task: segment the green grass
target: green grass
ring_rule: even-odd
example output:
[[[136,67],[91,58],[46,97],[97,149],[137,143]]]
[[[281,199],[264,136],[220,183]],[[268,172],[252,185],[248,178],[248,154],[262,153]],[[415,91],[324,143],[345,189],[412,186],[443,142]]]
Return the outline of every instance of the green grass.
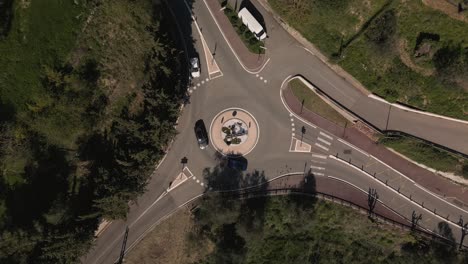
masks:
[[[337,124],[344,127],[348,120],[328,104],[314,92],[307,87],[300,79],[294,79],[289,82],[289,86],[298,100],[302,102],[304,99],[304,107],[309,110]]]
[[[26,109],[28,103],[34,103],[41,100],[42,94],[44,93],[41,82],[41,78],[44,66],[59,66],[65,61],[73,46],[80,31],[82,23],[86,17],[83,1],[63,0],[51,0],[49,1],[15,1],[12,27],[8,36],[0,42],[0,99],[13,105],[20,111]]]
[[[287,22],[318,47],[322,52],[328,56],[338,52],[342,41],[345,41],[357,33],[362,25],[388,1],[383,0],[375,0],[371,1],[355,0],[309,1],[298,1],[302,4],[295,6],[290,1],[284,0],[267,0],[270,4]]]
[[[439,44],[451,42],[462,43],[466,48],[468,44],[467,23],[456,20],[440,12],[427,7],[420,1],[409,1],[395,0],[388,8],[395,8],[397,16],[397,28],[395,37],[386,48],[379,47],[369,41],[364,34],[360,35],[346,48],[342,52],[342,56],[334,59],[337,63],[366,86],[370,90],[390,101],[398,101],[432,112],[461,119],[468,120],[468,92],[456,84],[451,80],[447,81],[435,74],[429,77],[424,76],[405,65],[400,59],[398,49],[403,50],[411,55],[415,46],[417,38],[420,32],[426,32],[440,34]],[[353,0],[341,1],[342,5],[332,8],[335,1],[319,4],[320,1],[306,1],[303,8],[296,8],[286,0],[269,0],[270,4],[285,20],[299,31],[329,57],[339,52],[342,38],[345,42],[360,30],[363,24],[362,20],[366,21],[384,5],[386,1],[375,1]],[[412,61],[423,68],[433,69],[432,63],[422,62]],[[399,47],[396,41],[400,40],[406,40],[407,48]]]
[[[380,143],[397,151],[417,162],[437,170],[445,172],[451,172],[464,177],[464,178],[468,178],[468,159],[435,147],[423,141],[414,138],[401,136],[403,137],[386,137],[381,139]]]
[[[263,42],[255,38],[254,34],[248,30],[248,29],[242,22],[238,17],[237,13],[228,4],[224,10],[224,12],[226,15],[241,39],[246,46],[252,53],[259,54],[264,54],[265,50],[262,47],[264,46]]]

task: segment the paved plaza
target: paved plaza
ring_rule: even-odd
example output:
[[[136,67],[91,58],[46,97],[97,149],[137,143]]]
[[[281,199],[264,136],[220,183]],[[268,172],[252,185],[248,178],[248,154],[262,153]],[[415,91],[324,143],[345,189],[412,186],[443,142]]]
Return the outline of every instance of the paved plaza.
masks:
[[[254,117],[246,110],[238,108],[229,108],[218,113],[212,121],[210,128],[210,138],[215,149],[220,153],[226,156],[230,155],[237,156],[244,156],[251,152],[256,145],[257,144],[260,132],[258,124]]]

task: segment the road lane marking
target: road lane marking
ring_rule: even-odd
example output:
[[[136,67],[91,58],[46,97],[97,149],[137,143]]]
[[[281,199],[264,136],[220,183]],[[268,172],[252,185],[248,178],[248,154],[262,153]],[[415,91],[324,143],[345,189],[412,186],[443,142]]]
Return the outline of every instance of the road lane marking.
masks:
[[[317,158],[323,159],[327,159],[327,156],[325,155],[316,154],[312,154],[312,157]]]
[[[312,172],[312,174],[319,176],[324,176],[324,173],[316,172]]]
[[[325,151],[329,151],[329,148],[328,148],[324,146],[319,144],[320,143],[315,143],[315,145],[325,150]]]
[[[310,168],[312,169],[321,170],[325,170],[325,168],[324,167],[320,167],[311,165]]]
[[[324,165],[328,163],[324,161],[310,160],[312,163],[320,164]]]
[[[325,144],[329,146],[331,145],[331,143],[319,137],[317,139]]]
[[[331,139],[329,140],[333,140],[333,137],[327,134],[322,132],[321,130],[319,133],[319,134],[325,137]]]

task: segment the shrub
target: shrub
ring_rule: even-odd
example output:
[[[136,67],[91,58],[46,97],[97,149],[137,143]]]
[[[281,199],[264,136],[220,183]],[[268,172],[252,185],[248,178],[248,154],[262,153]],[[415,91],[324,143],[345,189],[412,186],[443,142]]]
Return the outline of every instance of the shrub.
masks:
[[[390,10],[385,11],[382,15],[378,17],[373,21],[371,23],[365,34],[368,39],[375,43],[379,44],[383,44],[388,42],[393,36],[395,34],[397,25],[395,11],[392,9],[388,9]]]
[[[463,49],[461,45],[450,42],[451,43],[447,43],[434,54],[433,58],[433,62],[439,74],[449,76],[457,75],[461,75],[468,72],[468,50]]]

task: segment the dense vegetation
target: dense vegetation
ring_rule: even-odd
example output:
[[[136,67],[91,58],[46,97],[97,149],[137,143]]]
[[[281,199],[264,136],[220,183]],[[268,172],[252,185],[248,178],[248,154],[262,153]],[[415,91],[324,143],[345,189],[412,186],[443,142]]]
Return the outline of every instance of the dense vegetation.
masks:
[[[0,41],[0,263],[71,263],[88,250],[100,218],[114,219],[126,217],[129,202],[142,192],[152,169],[175,133],[174,124],[177,118],[179,105],[185,92],[187,71],[183,55],[171,34],[176,34],[165,6],[152,4],[150,0],[125,1],[75,0],[53,0],[49,1],[13,1],[11,28]]]
[[[369,1],[361,0],[268,0],[272,7],[289,23],[299,31],[333,61],[340,65],[369,89],[390,101],[399,101],[432,112],[463,119],[468,119],[468,25],[426,5],[422,1],[384,0]]]
[[[0,39],[4,37],[8,34],[11,27],[12,15],[13,12],[12,7],[13,0],[0,0]]]
[[[195,226],[186,243],[193,246],[214,245],[207,257],[198,263],[348,263],[465,263],[466,255],[457,253],[455,248],[435,240],[431,240],[378,223],[350,209],[327,202],[316,201],[313,197],[301,197],[297,200],[295,196],[283,197],[257,198],[242,200],[226,200],[217,195],[204,197],[199,207],[194,213]],[[209,239],[212,243],[195,243]]]

